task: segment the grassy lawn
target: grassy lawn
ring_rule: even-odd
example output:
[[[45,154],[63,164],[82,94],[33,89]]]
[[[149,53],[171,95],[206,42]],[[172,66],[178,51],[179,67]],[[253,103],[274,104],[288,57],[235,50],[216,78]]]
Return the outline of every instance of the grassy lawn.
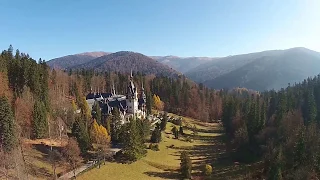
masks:
[[[84,180],[104,179],[113,180],[123,180],[166,179],[179,179],[179,174],[178,170],[180,165],[180,155],[182,151],[190,151],[193,166],[192,177],[201,176],[201,170],[205,164],[210,164],[213,168],[213,179],[243,179],[245,173],[253,166],[247,165],[241,165],[235,166],[233,162],[226,152],[220,125],[217,123],[204,123],[188,117],[183,117],[183,124],[185,136],[178,139],[174,139],[171,130],[174,124],[168,122],[166,129],[162,134],[162,140],[159,144],[160,151],[153,151],[148,149],[147,156],[138,161],[131,164],[124,164],[113,162],[108,162],[99,169],[95,168],[81,174],[77,179]],[[53,172],[52,168],[48,160],[48,156],[41,146],[37,145],[33,145],[25,150],[25,157],[29,173],[30,174],[29,179],[47,179],[52,176]],[[198,134],[194,136],[191,127],[195,125],[198,130]],[[66,167],[61,166],[57,168],[57,173],[62,172]],[[188,143],[185,139],[189,136],[193,141]],[[171,117],[176,115],[168,113]]]
[[[179,177],[178,171],[180,164],[180,155],[182,150],[190,151],[193,167],[193,176],[199,176],[201,169],[205,164],[214,164],[214,163],[218,157],[222,156],[225,151],[223,143],[221,143],[221,128],[218,123],[203,123],[190,118],[184,118],[183,126],[187,123],[191,125],[196,125],[199,133],[194,137],[191,130],[185,127],[184,130],[185,135],[195,140],[192,143],[185,141],[185,137],[181,137],[178,139],[174,139],[171,130],[174,124],[168,123],[165,131],[162,135],[162,141],[159,145],[161,151],[156,151],[148,150],[147,156],[136,162],[131,164],[108,163],[100,168],[101,169],[96,168],[84,173],[77,178],[81,180],[104,179],[112,180],[127,179],[178,179]],[[221,171],[218,172],[221,174],[226,174]],[[168,147],[174,145],[173,149]]]

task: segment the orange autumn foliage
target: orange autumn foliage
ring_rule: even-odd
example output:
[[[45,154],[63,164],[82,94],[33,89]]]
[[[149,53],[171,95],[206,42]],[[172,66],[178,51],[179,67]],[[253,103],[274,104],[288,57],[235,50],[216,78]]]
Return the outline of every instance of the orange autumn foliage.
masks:
[[[8,85],[8,79],[7,75],[1,72],[0,73],[0,96],[6,96],[8,99],[10,103],[12,101],[12,97],[13,97],[12,93]]]

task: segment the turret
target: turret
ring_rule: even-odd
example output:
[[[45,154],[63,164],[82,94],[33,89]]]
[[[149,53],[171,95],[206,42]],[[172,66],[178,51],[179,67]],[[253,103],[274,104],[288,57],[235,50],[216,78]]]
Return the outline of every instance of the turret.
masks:
[[[146,95],[145,95],[143,83],[142,82],[141,91],[141,99],[142,99],[145,104],[146,102]]]
[[[133,82],[133,78],[132,69],[129,77],[129,82],[127,92],[127,100],[126,98],[128,108],[128,112],[134,114],[138,111],[138,95],[137,90]]]
[[[112,96],[116,95],[116,89],[115,91],[114,81],[113,83],[111,92]]]

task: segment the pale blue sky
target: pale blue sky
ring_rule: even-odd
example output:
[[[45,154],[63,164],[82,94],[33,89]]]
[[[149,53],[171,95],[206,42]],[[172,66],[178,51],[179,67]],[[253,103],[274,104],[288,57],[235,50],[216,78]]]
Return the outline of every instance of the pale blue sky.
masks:
[[[284,49],[294,47],[304,47],[320,51],[320,0],[135,0],[94,1],[82,0],[0,0],[0,15],[1,19],[0,32],[0,49],[6,49],[10,44],[37,59],[41,57],[47,60],[56,57],[77,53],[92,51],[99,51],[114,52],[122,50],[128,50],[142,53],[148,55],[206,56],[216,57],[274,49]]]

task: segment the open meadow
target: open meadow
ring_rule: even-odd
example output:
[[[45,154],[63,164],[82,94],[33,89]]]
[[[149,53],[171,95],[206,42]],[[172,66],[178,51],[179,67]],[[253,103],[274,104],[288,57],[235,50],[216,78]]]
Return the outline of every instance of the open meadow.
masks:
[[[209,164],[213,166],[213,179],[229,179],[241,178],[243,173],[244,175],[246,166],[236,165],[227,156],[222,134],[222,128],[219,123],[205,123],[189,118],[183,118],[184,136],[176,140],[170,131],[175,124],[167,123],[166,131],[162,133],[162,140],[159,144],[160,151],[155,151],[148,149],[147,156],[131,164],[124,164],[113,162],[108,162],[100,168],[94,168],[81,174],[77,179],[84,180],[102,179],[115,180],[130,179],[134,180],[139,179],[179,179],[180,155],[183,150],[190,151],[190,155],[192,160],[193,168],[192,174],[194,178],[201,176],[202,169],[205,164]],[[191,127],[195,124],[199,132],[195,135],[193,135],[193,131],[187,127]],[[189,137],[193,141],[188,143],[185,138]]]

